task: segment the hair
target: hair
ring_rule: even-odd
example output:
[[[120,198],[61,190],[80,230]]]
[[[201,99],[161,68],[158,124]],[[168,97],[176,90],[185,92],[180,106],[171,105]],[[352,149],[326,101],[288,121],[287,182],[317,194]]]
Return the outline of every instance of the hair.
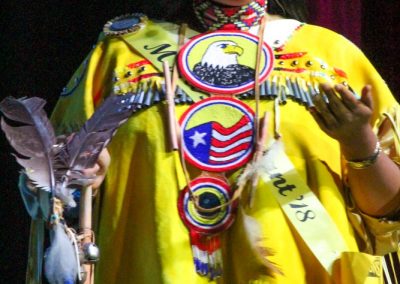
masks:
[[[178,23],[187,23],[197,30],[201,30],[203,29],[200,25],[193,10],[193,0],[176,0],[172,1],[168,0],[158,1],[156,5],[153,1],[138,1],[136,5],[136,9],[142,11],[152,18]],[[271,14],[279,15],[285,18],[291,18],[305,22],[308,18],[306,0],[268,0],[267,12]]]
[[[290,18],[298,20],[304,22],[308,21],[308,17],[309,17],[307,8],[307,4],[306,0],[268,0],[268,4],[267,11],[271,14],[279,15],[285,18]]]

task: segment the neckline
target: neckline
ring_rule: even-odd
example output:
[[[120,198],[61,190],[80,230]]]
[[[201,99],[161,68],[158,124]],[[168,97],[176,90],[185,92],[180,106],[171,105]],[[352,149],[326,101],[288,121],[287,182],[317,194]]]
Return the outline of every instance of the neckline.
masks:
[[[294,19],[279,19],[275,20],[266,22],[264,34],[264,41],[276,51],[278,50],[282,50],[286,44],[293,35],[300,27],[304,25],[304,23]],[[254,35],[257,35],[260,26],[255,26],[248,30],[248,32]]]

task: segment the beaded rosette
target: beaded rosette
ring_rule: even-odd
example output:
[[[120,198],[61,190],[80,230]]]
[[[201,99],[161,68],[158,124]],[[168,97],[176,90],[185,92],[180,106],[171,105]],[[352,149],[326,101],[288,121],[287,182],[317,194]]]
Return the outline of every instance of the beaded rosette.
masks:
[[[212,279],[221,275],[222,271],[222,257],[220,249],[220,240],[218,233],[228,228],[234,222],[234,214],[238,203],[229,204],[218,209],[213,209],[229,202],[232,198],[233,192],[226,180],[220,177],[199,177],[191,181],[191,183],[180,193],[178,204],[179,213],[181,218],[190,231],[190,236],[195,267],[197,273],[204,276],[208,275]],[[192,201],[195,198],[197,202]]]

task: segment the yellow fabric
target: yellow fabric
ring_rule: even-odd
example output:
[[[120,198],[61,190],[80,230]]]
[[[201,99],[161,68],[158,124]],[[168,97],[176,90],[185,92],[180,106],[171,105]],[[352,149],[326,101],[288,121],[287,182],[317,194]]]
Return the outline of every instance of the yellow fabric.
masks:
[[[109,147],[112,160],[101,197],[97,241],[101,250],[101,259],[96,268],[96,283],[150,283],[196,284],[210,283],[208,279],[198,276],[194,270],[188,232],[178,215],[177,204],[178,193],[184,185],[183,173],[175,154],[167,152],[166,118],[163,105],[158,105],[137,113],[120,128]],[[224,275],[217,283],[333,283],[330,278],[289,223],[269,189],[262,187],[257,189],[253,208],[246,213],[257,219],[261,226],[264,246],[273,249],[274,255],[268,258],[279,267],[284,274],[273,277],[262,277],[251,282],[245,265],[252,262],[252,255],[246,251],[239,232],[242,228],[236,223],[224,236]],[[350,250],[357,251],[365,246],[347,218],[345,201],[342,196],[340,155],[338,143],[322,132],[304,106],[290,101],[281,108],[281,131],[286,152],[300,174],[320,200],[336,224]],[[321,59],[330,66],[345,70],[349,77],[348,83],[358,93],[366,83],[373,86],[375,108],[374,121],[383,112],[396,104],[385,83],[361,52],[352,44],[342,37],[328,30],[310,25],[305,25],[295,32],[285,46],[283,53],[306,52],[308,57],[317,61]],[[99,98],[108,95],[113,87],[114,71],[144,59],[119,38],[105,38],[93,50],[85,77],[77,89],[72,95],[61,98],[53,113],[53,120],[60,133],[69,132],[85,121],[92,113]],[[260,112],[273,111],[273,102],[263,100]],[[188,106],[177,106],[177,118],[185,111]],[[159,72],[153,67],[146,64],[146,73]],[[274,71],[272,75],[303,76]],[[158,83],[159,76],[141,80]],[[200,172],[190,167],[191,178]],[[248,104],[254,109],[255,102],[247,99]],[[272,120],[269,130],[273,132]]]
[[[305,182],[298,174],[294,167],[279,145],[275,144],[270,151],[279,157],[272,157],[268,154],[262,159],[268,162],[273,158],[274,169],[270,169],[267,173],[261,173],[260,177],[266,184],[264,186],[270,188],[289,221],[325,269],[332,275],[333,265],[343,251],[347,253],[348,249],[338,230],[336,225],[327,213],[325,209],[316,196],[309,188]],[[274,176],[278,173],[279,177]],[[290,188],[286,187],[291,184]],[[267,188],[260,190],[268,190]]]
[[[352,283],[375,284],[383,284],[383,275],[381,257],[371,255],[362,253],[347,252],[342,255],[340,266],[340,272],[337,273],[338,279],[337,277],[339,283]]]

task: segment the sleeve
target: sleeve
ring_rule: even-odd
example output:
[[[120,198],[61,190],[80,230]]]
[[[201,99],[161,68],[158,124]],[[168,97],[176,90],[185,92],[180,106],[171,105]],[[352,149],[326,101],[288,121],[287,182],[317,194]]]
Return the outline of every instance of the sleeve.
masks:
[[[363,251],[371,254],[382,255],[399,250],[400,236],[400,223],[399,219],[394,220],[388,219],[391,217],[379,218],[372,217],[361,212],[354,203],[350,195],[348,198],[348,211],[349,219],[353,226],[359,238],[360,248]]]
[[[95,46],[75,72],[65,88],[64,88],[56,105],[52,113],[51,120],[56,130],[56,134],[68,134],[77,130],[93,113],[95,109],[97,101],[109,90],[110,86],[109,80],[110,74],[109,70],[110,64],[105,50],[107,46],[106,42],[102,40]]]
[[[392,108],[382,114],[382,116],[377,123],[377,134],[379,138],[380,143],[384,153],[390,157],[396,164],[400,166],[400,108],[398,105],[394,105]]]
[[[400,203],[397,209],[391,214],[383,218],[375,218],[362,213],[356,206],[349,193],[348,201],[349,206],[348,210],[350,218],[357,231],[370,251],[376,254],[384,254],[398,250],[400,241]],[[400,161],[400,139],[399,135],[400,113],[400,109],[398,105],[394,105],[391,109],[383,113],[381,118],[377,122],[376,131],[384,153],[388,155],[398,166]]]
[[[156,87],[161,89],[161,76],[154,66],[139,53],[131,47],[120,37],[103,37],[85,59],[63,91],[55,108],[52,115],[52,122],[56,129],[57,134],[67,134],[77,130],[92,115],[95,110],[102,102],[104,98],[112,94],[120,95],[141,90],[146,91],[150,88]]]
[[[348,212],[350,220],[364,244],[366,251],[372,253],[381,255],[399,250],[400,236],[400,203],[397,209],[389,215],[381,218],[376,218],[365,214],[358,209],[352,198],[349,189],[348,192],[347,202],[348,206]],[[399,135],[400,113],[400,107],[396,104],[382,114],[381,118],[376,122],[376,131],[383,150],[383,153],[387,155],[398,165],[400,160],[400,139]]]
[[[368,84],[372,86],[374,105],[374,112],[371,123],[381,142],[384,151],[394,162],[399,163],[399,130],[400,119],[399,106],[385,82],[377,71],[360,49],[343,37],[339,36],[340,38],[335,41],[335,50],[343,50],[345,51],[335,56],[343,69],[348,73],[349,79],[349,84],[358,94],[364,86]],[[366,252],[374,254],[381,255],[398,250],[400,239],[400,217],[399,219],[400,204],[398,210],[389,216],[382,218],[377,218],[364,214],[359,210],[354,202],[349,189],[346,189],[346,195],[348,214],[350,220],[361,241],[361,249]],[[346,175],[346,170],[344,167],[344,175]]]

